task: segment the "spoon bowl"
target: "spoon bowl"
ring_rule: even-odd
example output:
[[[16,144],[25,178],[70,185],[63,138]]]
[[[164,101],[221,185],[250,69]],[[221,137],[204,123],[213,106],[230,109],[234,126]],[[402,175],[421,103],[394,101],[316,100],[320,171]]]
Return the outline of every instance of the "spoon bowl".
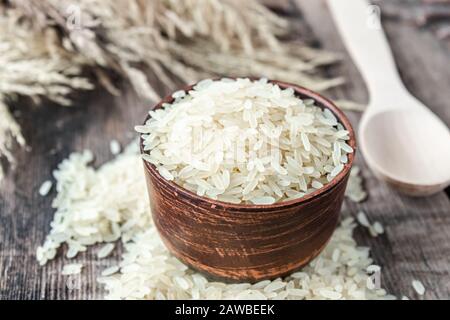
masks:
[[[450,136],[447,127],[426,110],[409,106],[408,108],[394,109],[376,113],[364,118],[359,130],[361,148],[369,165],[376,175],[403,193],[414,196],[420,196],[429,195],[440,191],[450,183]]]
[[[414,196],[426,196],[441,191],[450,184],[450,131],[446,125],[422,103],[408,92],[398,74],[393,56],[381,26],[378,7],[370,5],[367,0],[328,0],[328,5],[347,48],[361,73],[368,87],[370,98],[369,104],[361,120],[359,128],[360,146],[365,159],[375,174],[403,193]]]

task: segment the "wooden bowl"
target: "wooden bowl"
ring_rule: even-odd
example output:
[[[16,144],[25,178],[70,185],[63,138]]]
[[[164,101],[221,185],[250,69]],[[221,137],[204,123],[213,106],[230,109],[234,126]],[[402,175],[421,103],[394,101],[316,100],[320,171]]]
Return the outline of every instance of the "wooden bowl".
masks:
[[[299,199],[266,205],[235,204],[222,202],[199,196],[164,178],[159,174],[154,165],[144,161],[145,174],[153,219],[163,241],[172,254],[192,268],[215,278],[223,280],[253,282],[285,276],[305,265],[318,255],[327,244],[337,224],[346,186],[356,150],[354,132],[348,118],[331,101],[314,92],[296,85],[277,81],[269,81],[283,88],[293,88],[300,98],[310,98],[315,100],[318,106],[330,109],[350,134],[349,144],[355,151],[348,155],[348,162],[340,173],[327,185]],[[163,103],[173,102],[172,96],[167,96],[154,107],[159,109]],[[187,90],[192,89],[192,85],[182,89]],[[141,140],[141,152],[143,152],[143,145]]]

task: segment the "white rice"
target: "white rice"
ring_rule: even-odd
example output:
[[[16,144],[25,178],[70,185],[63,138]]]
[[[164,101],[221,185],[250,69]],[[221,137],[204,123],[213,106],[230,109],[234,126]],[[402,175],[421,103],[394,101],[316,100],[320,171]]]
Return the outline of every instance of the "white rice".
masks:
[[[115,245],[113,243],[109,243],[101,247],[97,253],[97,257],[101,259],[107,257],[114,249]]]
[[[137,144],[133,144],[114,160],[94,170],[89,164],[93,157],[89,151],[72,155],[61,163],[54,173],[57,183],[58,194],[53,204],[56,210],[52,228],[43,246],[37,249],[37,257],[40,263],[44,264],[55,257],[58,248],[65,242],[75,252],[84,252],[89,245],[121,239],[124,244],[124,251],[119,265],[114,265],[104,270],[98,280],[105,286],[107,299],[369,299],[393,299],[384,291],[367,288],[368,270],[373,263],[369,255],[369,247],[358,247],[351,234],[355,226],[353,219],[349,218],[344,219],[336,230],[327,246],[317,258],[301,270],[283,279],[267,280],[256,283],[227,284],[207,280],[204,276],[189,269],[169,253],[161,241],[151,219],[145,182]],[[64,273],[81,272],[81,264],[76,267],[66,267]]]
[[[45,196],[49,193],[53,185],[52,181],[48,180],[44,182],[43,182],[38,191],[40,195],[44,197]]]
[[[116,140],[111,140],[110,143],[110,152],[114,155],[118,155],[121,151],[121,147],[120,143]]]
[[[73,275],[81,273],[83,266],[82,264],[69,264],[64,266],[62,271],[62,275]]]
[[[68,257],[75,257],[78,253],[86,250],[87,246],[97,243],[110,242],[120,239],[127,241],[133,237],[136,233],[147,228],[149,219],[146,186],[142,170],[142,163],[138,153],[138,144],[132,144],[113,161],[107,163],[96,171],[88,165],[93,159],[92,152],[87,150],[81,153],[74,153],[60,164],[53,174],[57,182],[56,188],[58,193],[52,204],[56,210],[50,231],[43,245],[37,249],[36,256],[41,265],[54,258],[59,247],[66,242],[68,246]]]
[[[425,293],[425,288],[422,282],[416,279],[412,281],[412,285],[417,294],[422,295],[426,294]]]
[[[366,215],[363,211],[359,211],[357,215],[357,220],[361,225],[365,227],[369,227],[370,225],[370,223]]]
[[[153,164],[165,179],[172,180],[181,186],[198,194],[213,199],[236,203],[268,204],[298,198],[323,187],[341,172],[348,161],[347,154],[354,151],[346,142],[349,138],[349,134],[331,111],[317,107],[311,99],[303,100],[295,96],[293,89],[282,89],[264,79],[253,81],[246,79],[224,79],[216,81],[208,79],[200,82],[189,92],[179,91],[173,94],[175,101],[171,104],[163,104],[162,108],[149,112],[151,117],[146,123],[134,128],[142,135],[145,153],[143,159]]]
[[[334,234],[330,242],[321,254],[301,271],[285,278],[272,281],[262,281],[253,285],[245,283],[237,284],[227,284],[219,282],[209,281],[202,275],[191,270],[169,254],[158,236],[156,229],[152,225],[147,231],[137,234],[133,240],[125,245],[126,251],[120,264],[122,267],[121,272],[108,277],[100,277],[99,281],[104,284],[108,293],[106,298],[111,299],[250,299],[276,299],[282,297],[289,299],[392,299],[393,297],[375,289],[371,290],[367,286],[368,275],[366,270],[372,263],[372,259],[368,256],[369,250],[364,247],[357,247],[352,237],[352,231],[355,225],[351,223],[345,226],[341,225]],[[332,256],[336,249],[342,250],[345,254],[341,255],[336,262],[332,260]],[[354,270],[351,275],[347,275],[350,269]]]
[[[351,170],[350,175],[345,193],[345,196],[349,198],[351,201],[356,202],[360,202],[364,201],[367,197],[367,192],[364,190],[363,185],[363,180],[360,174],[360,169],[359,167],[354,165]],[[347,163],[345,158],[340,160],[343,162],[343,163]]]
[[[378,234],[374,227],[372,226],[374,225],[370,225],[369,227],[368,225],[369,234],[373,237],[377,237],[378,235]]]
[[[118,266],[112,266],[107,268],[102,271],[101,276],[109,276],[113,274],[118,272],[120,269],[120,267]]]
[[[379,235],[384,233],[384,228],[380,222],[376,221],[373,225],[373,227],[376,233],[379,234]]]
[[[375,223],[371,224],[368,219],[366,215],[363,211],[359,211],[356,217],[359,224],[364,227],[368,229],[369,232],[372,237],[376,237],[384,233],[384,228],[382,224],[380,222],[376,221]]]

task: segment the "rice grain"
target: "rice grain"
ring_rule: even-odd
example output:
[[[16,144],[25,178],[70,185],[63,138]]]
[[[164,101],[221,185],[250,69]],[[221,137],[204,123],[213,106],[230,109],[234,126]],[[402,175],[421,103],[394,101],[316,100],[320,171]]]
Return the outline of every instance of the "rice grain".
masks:
[[[319,108],[311,98],[303,100],[296,96],[293,89],[284,89],[263,79],[253,81],[247,78],[238,79],[202,80],[188,92],[178,91],[173,94],[174,102],[163,104],[161,108],[149,112],[150,117],[144,125],[134,127],[140,133],[144,146],[143,159],[154,165],[162,177],[194,192],[198,195],[235,203],[247,203],[264,205],[303,197],[310,189],[320,189],[335,178],[343,169],[348,160],[347,154],[354,151],[346,141],[350,139],[349,134],[337,120],[331,110]],[[242,191],[229,194],[239,186]]]
[[[64,266],[62,271],[62,275],[73,275],[81,273],[83,266],[82,264],[69,264]]]
[[[422,295],[424,295],[425,291],[426,291],[424,286],[422,282],[416,279],[412,281],[412,285],[417,294]]]
[[[107,299],[296,299],[392,299],[384,291],[367,289],[368,269],[374,263],[369,255],[369,249],[358,246],[352,235],[355,224],[351,217],[345,218],[335,231],[327,245],[317,258],[312,261],[301,270],[284,278],[271,281],[265,280],[255,284],[227,284],[208,280],[202,275],[190,269],[170,254],[160,239],[150,214],[144,175],[141,166],[142,160],[135,142],[114,160],[94,169],[89,164],[94,157],[90,151],[72,155],[61,163],[54,173],[57,183],[58,194],[54,201],[56,211],[51,231],[43,245],[37,249],[36,256],[40,264],[44,264],[55,257],[58,250],[63,243],[67,243],[70,251],[77,252],[85,251],[87,246],[122,239],[124,250],[119,265],[114,265],[104,270],[98,280],[105,289]],[[81,264],[64,267],[64,274],[75,274],[81,272]],[[246,180],[230,175],[230,188],[238,188]],[[76,230],[89,228],[90,232],[78,233]]]
[[[46,180],[48,181],[43,182],[38,191],[40,195],[44,197],[45,196],[49,193],[53,185],[53,184],[50,180]]]

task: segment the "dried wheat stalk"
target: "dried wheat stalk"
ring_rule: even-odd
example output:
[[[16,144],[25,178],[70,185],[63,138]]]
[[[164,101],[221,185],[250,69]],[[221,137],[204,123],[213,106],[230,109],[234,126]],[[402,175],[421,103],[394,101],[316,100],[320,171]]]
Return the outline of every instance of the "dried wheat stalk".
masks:
[[[147,76],[155,77],[169,87],[174,87],[176,82],[191,83],[205,77],[220,75],[263,76],[295,82],[319,91],[341,84],[343,78],[327,79],[316,74],[318,67],[331,64],[338,60],[333,54],[310,48],[304,44],[281,41],[290,31],[289,23],[270,11],[256,0],[151,0],[10,0],[3,3],[2,23],[0,27],[0,43],[7,43],[7,48],[0,53],[0,98],[17,95],[23,95],[35,98],[43,96],[62,104],[68,104],[67,93],[74,89],[91,89],[91,82],[80,75],[83,67],[90,67],[98,77],[94,81],[101,83],[113,94],[119,93],[104,71],[113,71],[129,80],[136,92],[144,99],[155,100],[160,97]],[[23,141],[12,117],[6,117],[4,123],[0,123],[0,153],[11,158],[7,150],[5,137],[8,131]],[[8,78],[9,69],[16,68],[24,72]],[[0,111],[8,112],[6,107],[0,105]]]
[[[19,16],[14,10],[0,11],[0,157],[5,157],[10,163],[14,165],[14,158],[10,150],[14,141],[24,147],[25,141],[21,133],[20,127],[15,120],[7,106],[7,102],[12,101],[18,96],[27,96],[38,102],[42,96],[63,105],[67,105],[71,102],[66,96],[74,89],[89,89],[94,86],[86,79],[78,75],[82,72],[78,64],[73,65],[73,61],[78,61],[73,57],[68,59],[48,49],[52,47],[51,38],[52,40],[51,30],[47,30],[45,36],[35,32],[30,27],[18,22]],[[2,167],[0,165],[0,181],[3,175]]]

